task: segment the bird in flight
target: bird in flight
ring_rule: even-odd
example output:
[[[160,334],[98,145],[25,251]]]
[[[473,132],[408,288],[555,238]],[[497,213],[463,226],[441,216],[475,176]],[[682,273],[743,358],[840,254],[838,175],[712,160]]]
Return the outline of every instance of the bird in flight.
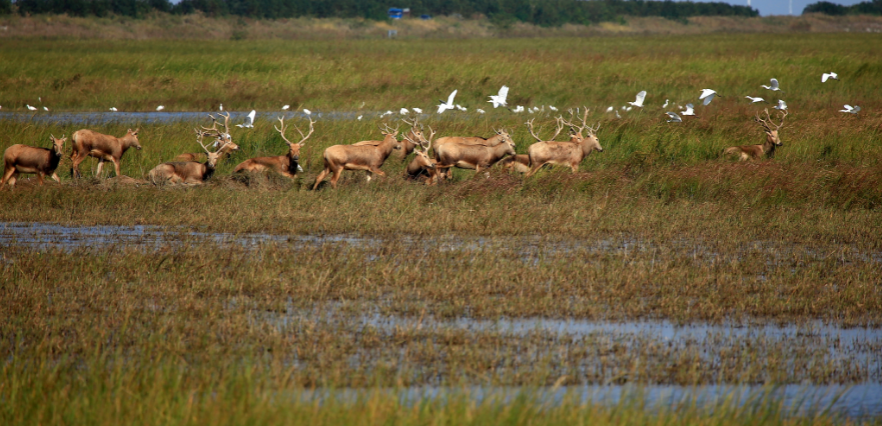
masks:
[[[699,100],[703,100],[703,105],[707,105],[711,103],[715,96],[720,96],[714,90],[710,89],[702,89],[702,92],[699,98]]]
[[[772,78],[771,80],[770,78],[770,85],[762,85],[760,86],[764,88],[773,91],[781,91],[778,80],[776,78]]]
[[[439,103],[437,112],[440,114],[447,110],[451,110],[455,108],[454,103],[454,99],[457,93],[457,90],[454,90],[449,96],[447,102],[439,100],[440,104]]]
[[[687,116],[695,116],[693,104],[690,103],[686,105],[686,108],[682,115]]]
[[[496,108],[500,106],[507,107],[506,101],[509,87],[503,85],[500,89],[497,95],[491,95],[489,96],[491,100],[487,102],[494,104],[493,107]]]
[[[826,82],[828,79],[839,80],[838,77],[837,73],[831,72],[829,73],[823,73],[822,76],[822,80],[821,78],[822,83]]]
[[[669,116],[671,118],[666,122],[678,122],[676,123],[682,122],[682,119],[677,113],[673,112],[666,112],[665,114]]]
[[[779,100],[777,105],[774,108],[782,111],[787,110],[787,105],[785,101],[781,100]]]
[[[647,93],[644,89],[644,91],[639,92],[636,96],[635,102],[628,102],[630,105],[642,108],[643,107],[643,103]]]
[[[841,112],[849,113],[853,114],[857,114],[861,109],[858,105],[853,107],[847,104],[843,106],[845,109],[838,111]]]
[[[749,99],[753,103],[765,102],[764,98],[758,97],[745,96],[745,98]]]
[[[254,120],[256,116],[256,110],[252,110],[248,115],[246,118],[245,123],[235,125],[238,127],[243,128],[253,128],[254,126],[253,127]]]

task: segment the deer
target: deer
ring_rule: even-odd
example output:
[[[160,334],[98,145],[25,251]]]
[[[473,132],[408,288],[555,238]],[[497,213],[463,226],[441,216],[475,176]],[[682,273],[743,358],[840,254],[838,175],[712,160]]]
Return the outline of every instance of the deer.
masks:
[[[478,172],[485,168],[489,168],[507,155],[515,155],[515,145],[510,135],[504,129],[496,130],[496,135],[481,142],[472,140],[464,142],[449,141],[441,144],[435,143],[435,155],[438,167],[443,168],[455,167],[467,169],[474,169]]]
[[[211,114],[208,114],[213,123],[211,128],[201,126],[204,132],[207,132],[217,137],[215,144],[220,144],[224,148],[218,151],[220,158],[224,158],[232,152],[240,149],[238,145],[232,142],[229,130],[229,125],[230,115],[228,111],[225,115],[218,112],[218,117],[224,117],[223,132],[217,128],[218,122],[218,118]],[[193,162],[198,162],[205,161],[207,157],[205,153],[186,153],[176,156],[174,161]]]
[[[441,168],[437,166],[437,162],[428,153],[435,131],[429,126],[430,131],[428,139],[415,140],[409,135],[405,135],[404,139],[414,146],[415,156],[408,165],[406,169],[406,178],[414,180],[419,180],[426,177],[426,184],[430,186],[435,184]]]
[[[303,132],[296,124],[294,127],[301,136],[301,140],[295,143],[290,141],[285,134],[287,129],[283,117],[278,117],[279,126],[274,126],[275,130],[279,132],[282,138],[289,148],[288,153],[282,156],[260,157],[252,158],[244,161],[236,166],[234,173],[251,172],[262,172],[271,170],[283,176],[290,178],[294,178],[297,173],[303,171],[299,164],[300,150],[305,145],[305,141],[314,133],[314,121],[310,115],[309,120],[309,129],[305,136]]]
[[[505,169],[510,171],[514,171],[523,174],[530,172],[530,162],[529,155],[525,154],[517,154],[512,156],[508,156],[499,161],[497,164]]]
[[[211,134],[198,129],[194,129],[197,136],[197,141],[205,152],[207,159],[204,163],[192,161],[176,161],[163,163],[155,167],[149,171],[147,177],[149,181],[156,185],[167,183],[174,184],[178,183],[191,184],[201,184],[212,177],[223,150],[230,142],[218,137],[215,142],[222,144],[215,152],[210,152],[206,146],[202,142],[203,137]]]
[[[436,163],[441,161],[438,153],[441,146],[452,143],[467,145],[493,145],[507,137],[510,141],[510,136],[502,130],[500,130],[493,136],[489,138],[477,137],[460,137],[456,136],[448,137],[443,137],[435,140],[432,146],[435,156]],[[444,178],[448,177],[449,173],[447,170],[441,170],[441,177]]]
[[[9,147],[3,152],[5,167],[2,179],[0,183],[1,190],[8,181],[10,187],[14,187],[19,173],[36,173],[40,186],[44,185],[44,175],[60,183],[56,170],[63,155],[63,145],[67,138],[63,135],[59,138],[49,135],[53,147],[49,149],[16,144]]]
[[[401,156],[402,161],[406,160],[407,156],[412,153],[417,145],[415,141],[419,141],[425,139],[422,130],[422,125],[418,123],[418,116],[414,115],[411,121],[407,121],[407,119],[401,119],[404,123],[409,125],[411,129],[400,142],[401,144]],[[352,145],[372,145],[377,141],[360,141]]]
[[[564,120],[562,116],[558,118],[558,128],[552,139],[557,136],[564,125],[570,127],[570,141],[542,141],[540,137],[533,132],[531,121],[527,123],[532,136],[538,141],[528,148],[528,155],[530,159],[530,170],[525,177],[529,177],[536,173],[540,168],[547,164],[569,166],[574,174],[578,172],[579,166],[583,159],[595,151],[602,152],[603,150],[596,135],[600,127],[600,124],[593,128],[587,125],[588,108],[585,108],[585,112],[581,119],[582,125],[577,125],[570,121]]]
[[[120,175],[119,164],[122,156],[129,148],[134,147],[138,150],[142,149],[138,139],[138,130],[128,129],[126,135],[118,138],[113,136],[103,134],[86,129],[82,129],[73,133],[72,138],[73,151],[70,157],[72,161],[71,173],[76,178],[81,177],[78,167],[81,162],[85,160],[87,156],[98,158],[99,162],[95,175],[100,176],[104,161],[110,161],[114,165],[116,176]]]
[[[764,153],[767,159],[773,158],[776,147],[783,146],[778,134],[778,130],[784,125],[784,118],[788,115],[787,111],[780,111],[781,125],[775,125],[770,118],[768,109],[765,109],[767,119],[761,119],[759,112],[755,116],[754,121],[760,124],[766,135],[766,141],[764,144],[756,145],[735,146],[726,148],[723,153],[725,155],[737,155],[740,161],[744,161],[750,159],[759,159]],[[770,126],[775,126],[774,131]]]
[[[401,149],[401,143],[397,140],[398,128],[392,129],[387,125],[381,131],[384,136],[383,141],[362,141],[353,145],[335,145],[327,148],[323,153],[324,169],[318,176],[314,185],[313,190],[317,189],[319,185],[329,173],[333,173],[331,180],[332,188],[335,188],[343,170],[365,170],[367,174],[367,181],[370,182],[373,173],[385,177],[385,173],[379,169],[393,151]]]

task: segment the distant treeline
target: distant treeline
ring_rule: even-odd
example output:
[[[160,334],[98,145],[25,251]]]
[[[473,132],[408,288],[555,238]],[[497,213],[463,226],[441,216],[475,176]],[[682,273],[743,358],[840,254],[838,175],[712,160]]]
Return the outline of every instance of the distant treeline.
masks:
[[[816,3],[810,4],[803,10],[803,13],[823,13],[829,15],[852,15],[856,14],[877,15],[882,15],[882,0],[874,0],[867,2],[863,2],[849,6],[845,6],[838,4],[825,1],[821,1]]]
[[[15,11],[21,14],[66,14],[74,16],[103,16],[111,14],[140,18],[153,10],[178,14],[186,14],[200,11],[210,16],[237,16],[269,19],[303,17],[317,17],[362,18],[380,20],[386,19],[389,7],[409,7],[414,17],[422,15],[448,15],[459,14],[466,17],[484,15],[497,24],[505,24],[517,21],[544,26],[556,26],[568,23],[587,24],[616,20],[623,16],[657,16],[673,19],[681,19],[694,16],[758,16],[758,11],[747,6],[735,6],[721,2],[689,2],[626,0],[419,0],[184,0],[174,5],[168,0],[18,0],[13,3],[8,0],[0,0],[0,13]]]

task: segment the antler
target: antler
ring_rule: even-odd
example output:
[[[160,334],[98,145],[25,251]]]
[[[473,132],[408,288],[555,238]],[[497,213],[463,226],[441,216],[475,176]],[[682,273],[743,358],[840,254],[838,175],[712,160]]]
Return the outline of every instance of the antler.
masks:
[[[534,118],[529,120],[525,123],[530,133],[537,141],[537,142],[541,142],[543,140],[538,136],[535,134],[533,127],[533,121],[536,119]]]
[[[756,113],[755,120],[757,122],[767,131],[771,132],[772,130],[770,126],[770,122],[771,120],[769,116],[769,112],[767,108],[766,107],[765,111],[767,118],[767,120],[760,117],[760,113],[758,112]],[[783,118],[782,120],[782,126],[783,124]]]
[[[397,134],[400,126],[401,125],[397,125],[393,130],[388,124],[384,123],[383,124],[384,127],[379,128],[383,134]]]
[[[306,140],[311,136],[314,131],[314,124],[315,122],[310,115],[309,118],[309,131],[305,136],[299,127],[295,125],[295,129],[300,133],[302,139],[298,142],[301,146],[305,144],[305,140]],[[285,136],[285,132],[287,129],[284,123],[284,118],[280,116],[278,120],[280,123],[280,127],[273,126],[277,130],[285,142],[290,145],[295,145]]]
[[[213,123],[211,128],[206,127],[202,126],[202,129],[206,132],[212,132],[225,141],[229,141],[231,139],[228,132],[229,127],[230,113],[228,112],[225,114],[219,113],[217,118],[212,114],[207,114],[212,120]],[[221,131],[217,128],[218,122],[218,117],[222,117],[224,117],[223,131]]]
[[[553,135],[547,140],[552,142],[559,134],[564,126],[562,116],[556,119],[557,127]],[[533,121],[536,119],[534,118],[525,123],[532,136],[540,142],[544,140],[538,136],[534,131],[533,126]]]
[[[561,115],[560,119],[563,123],[571,128],[571,130],[574,134],[583,132],[586,128],[592,131],[596,131],[589,127],[587,123],[588,108],[586,106],[582,117],[580,117],[582,124],[581,126],[576,124],[571,121],[564,120]],[[574,120],[576,118],[575,114],[571,108],[569,111],[571,115],[571,120]],[[598,127],[599,130],[599,124]]]
[[[429,137],[427,138],[424,137],[423,139],[426,143],[424,146],[421,140],[420,145],[421,146],[422,146],[425,152],[428,153],[428,151],[431,146],[432,141],[434,136],[436,132],[429,125]]]
[[[784,110],[783,111],[779,111],[779,112],[781,119],[781,123],[780,125],[776,125],[776,130],[780,129],[783,126],[784,122],[784,118],[788,115],[788,111]]]
[[[419,123],[419,119],[418,115],[414,114],[412,115],[411,116],[411,121],[407,121],[407,119],[402,117],[401,121],[415,128],[420,127],[422,126]]]
[[[194,128],[194,130],[197,136],[197,142],[203,149],[207,154],[211,153],[208,149],[202,142],[203,138],[207,133]]]

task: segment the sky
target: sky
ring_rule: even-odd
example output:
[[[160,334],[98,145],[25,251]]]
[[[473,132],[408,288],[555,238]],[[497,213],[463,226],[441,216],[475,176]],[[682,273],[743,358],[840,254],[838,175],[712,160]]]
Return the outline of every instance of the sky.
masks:
[[[815,3],[821,0],[750,0],[752,7],[758,10],[761,16],[782,15],[790,15],[789,7],[792,1],[792,7],[793,15],[800,15],[803,9],[809,4]],[[847,6],[859,3],[865,0],[826,0],[838,4]],[[724,0],[712,0],[715,1],[723,1],[730,4],[737,5],[747,5],[747,0],[740,1]]]

